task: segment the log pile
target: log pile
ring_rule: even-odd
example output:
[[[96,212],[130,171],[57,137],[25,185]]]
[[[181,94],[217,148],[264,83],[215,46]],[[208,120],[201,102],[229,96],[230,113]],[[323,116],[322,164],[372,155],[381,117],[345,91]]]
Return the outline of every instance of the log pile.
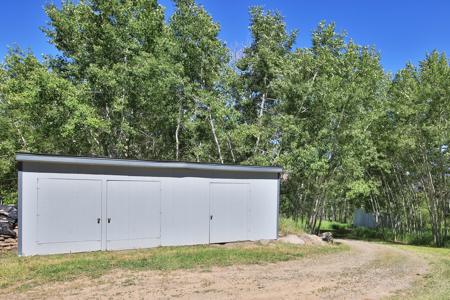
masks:
[[[18,221],[18,212],[16,207],[12,206],[4,205],[0,205],[0,250],[7,250],[12,249],[17,247]]]

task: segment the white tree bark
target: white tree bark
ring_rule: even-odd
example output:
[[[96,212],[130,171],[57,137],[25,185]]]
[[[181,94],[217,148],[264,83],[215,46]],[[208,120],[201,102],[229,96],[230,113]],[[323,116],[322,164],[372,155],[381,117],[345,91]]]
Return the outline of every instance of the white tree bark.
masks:
[[[260,109],[258,115],[258,130],[262,129],[261,128],[262,116],[263,118],[265,104],[266,100],[266,95],[267,94],[263,93],[261,103]],[[258,150],[260,139],[261,134],[258,131],[257,139],[255,144],[254,153]]]
[[[224,163],[222,155],[218,138],[216,132],[213,120],[211,113],[210,111],[209,113],[209,117],[211,129],[214,139],[217,149],[219,157],[219,159],[222,164]]]
[[[180,145],[179,136],[179,132],[181,127],[182,111],[182,103],[180,103],[179,112],[177,120],[177,125],[175,133],[176,145],[176,159],[178,162],[179,158],[179,149]]]

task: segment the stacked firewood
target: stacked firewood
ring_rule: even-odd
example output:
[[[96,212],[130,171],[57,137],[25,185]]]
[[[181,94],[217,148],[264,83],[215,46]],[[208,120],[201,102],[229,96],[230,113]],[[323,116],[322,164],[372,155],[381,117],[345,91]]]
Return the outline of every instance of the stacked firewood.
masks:
[[[7,205],[0,205],[0,250],[5,250],[12,249],[17,247],[18,221],[18,212],[16,207]]]

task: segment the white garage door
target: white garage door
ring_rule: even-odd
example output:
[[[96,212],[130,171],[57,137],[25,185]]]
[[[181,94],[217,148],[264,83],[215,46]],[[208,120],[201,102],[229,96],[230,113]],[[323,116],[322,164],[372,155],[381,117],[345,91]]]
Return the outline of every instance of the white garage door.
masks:
[[[210,186],[210,243],[216,243],[247,240],[248,238],[248,212],[249,184],[229,183],[211,183]]]
[[[97,180],[57,179],[38,179],[37,220],[37,244],[65,244],[64,248],[66,252],[77,251],[100,250],[101,246],[101,201],[102,185],[101,181]]]
[[[148,181],[107,181],[107,249],[112,250],[119,249],[151,247],[159,245],[161,220],[160,215],[161,211],[160,182]]]

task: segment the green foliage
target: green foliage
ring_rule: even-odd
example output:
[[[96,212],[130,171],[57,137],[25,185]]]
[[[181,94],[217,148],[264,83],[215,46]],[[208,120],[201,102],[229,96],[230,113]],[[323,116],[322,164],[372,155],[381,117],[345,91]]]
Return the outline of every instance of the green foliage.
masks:
[[[378,54],[371,49],[345,41],[345,35],[336,33],[334,24],[327,25],[322,22],[313,34],[313,47],[309,49],[300,49],[290,55],[277,85],[282,99],[283,123],[283,147],[279,159],[292,178],[288,184],[294,185],[288,188],[293,197],[291,201],[300,201],[305,214],[308,218],[307,227],[313,232],[317,230],[328,206],[339,199],[350,201],[366,197],[376,190],[376,183],[367,179],[365,171],[378,162],[378,154],[371,135],[372,124],[381,114],[379,108],[386,92],[387,78],[380,65]]]
[[[277,91],[274,85],[281,73],[292,49],[296,36],[296,32],[288,33],[282,16],[277,12],[265,11],[260,7],[251,7],[250,12],[250,29],[252,36],[252,41],[250,46],[243,49],[243,56],[235,63],[239,71],[240,86],[241,90],[235,104],[241,115],[241,121],[244,125],[246,137],[245,142],[250,145],[244,149],[244,157],[249,163],[260,164],[270,164],[277,163],[280,152],[279,146],[282,123],[278,118],[280,99],[277,98]]]
[[[216,161],[221,162],[235,160],[233,149],[228,130],[234,130],[235,112],[230,108],[228,97],[229,88],[226,83],[231,73],[229,65],[229,55],[228,50],[218,38],[219,30],[219,25],[213,21],[206,11],[192,0],[175,1],[176,9],[170,20],[169,27],[170,36],[174,43],[171,52],[173,61],[181,65],[181,75],[182,81],[176,90],[177,104],[177,123],[174,131],[176,142],[176,153],[175,158],[193,161]]]
[[[61,9],[54,5],[47,6],[46,11],[50,19],[49,25],[45,30],[50,40],[63,55],[49,59],[52,69],[84,91],[80,98],[94,112],[95,124],[99,127],[92,131],[88,150],[82,153],[119,157],[150,158],[167,158],[171,157],[172,132],[176,111],[175,89],[181,80],[178,67],[167,54],[167,49],[172,45],[168,36],[162,8],[154,1],[81,1],[75,4],[70,1],[64,2]]]

